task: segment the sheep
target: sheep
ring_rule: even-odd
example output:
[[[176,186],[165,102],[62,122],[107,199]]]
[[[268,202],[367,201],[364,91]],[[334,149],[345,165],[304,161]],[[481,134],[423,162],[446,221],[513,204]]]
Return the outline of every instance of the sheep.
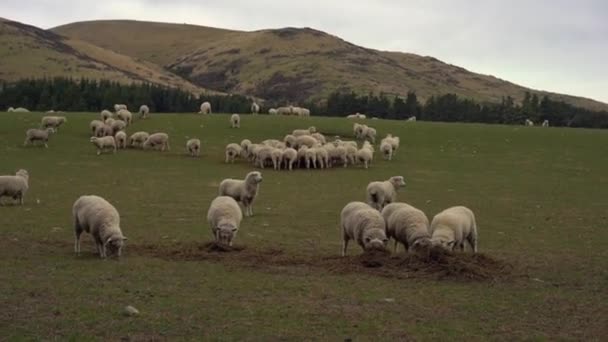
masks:
[[[306,169],[310,169],[311,164],[313,168],[316,167],[316,160],[317,162],[316,153],[316,148],[307,148],[304,153],[305,159]]]
[[[243,148],[239,145],[235,143],[231,143],[226,146],[225,151],[225,162],[228,163],[234,163],[235,159],[239,157],[238,156],[242,154],[242,152]],[[249,145],[244,145],[247,146]]]
[[[140,119],[147,119],[150,112],[150,110],[148,106],[146,105],[141,105],[138,112],[140,116]]]
[[[267,160],[270,160],[272,164],[274,169],[277,169],[277,164],[278,164],[280,160],[280,156],[279,155],[279,160],[275,159],[277,154],[272,152],[276,149],[274,147],[270,146],[263,146],[255,151],[255,160],[258,165],[259,163],[259,167],[263,169],[265,164]]]
[[[143,147],[143,143],[148,139],[149,135],[150,134],[144,131],[138,131],[140,132],[133,133],[129,138],[129,146],[134,147]]]
[[[104,123],[109,126],[111,126],[117,121],[113,118],[109,118],[105,120]]]
[[[289,148],[285,148],[282,152],[282,163],[286,164],[285,165],[285,168],[289,170],[290,172],[293,168],[293,164],[297,159],[297,152],[295,149],[291,148],[287,147]]]
[[[258,114],[260,110],[260,106],[255,102],[253,102],[251,106],[251,112],[253,115],[257,115]]]
[[[420,210],[405,203],[391,203],[382,209],[382,215],[386,224],[387,237],[395,239],[394,248],[394,252],[397,252],[398,244],[402,243],[406,251],[411,250],[415,252],[425,250],[431,247],[431,243],[429,229],[429,221],[426,215]]]
[[[343,146],[337,146],[337,147],[332,144],[330,144],[325,146],[325,149],[328,151],[329,163],[331,165],[336,162],[338,162],[342,163],[343,167],[347,167],[348,163],[347,152],[346,148]]]
[[[297,129],[292,132],[292,135],[296,137],[304,135],[310,135],[314,133],[316,133],[316,127],[314,126],[312,126],[307,129]]]
[[[113,136],[113,130],[111,126],[107,124],[106,124],[96,127],[94,134],[94,136],[98,137]]]
[[[271,115],[278,115],[278,113],[277,109],[273,108],[271,108],[268,110],[268,114]]]
[[[534,126],[534,122],[528,119],[526,119],[525,122],[525,126]]]
[[[299,115],[303,117],[310,117],[310,110],[306,108],[301,108]]]
[[[103,127],[105,126],[104,122],[103,122],[99,120],[92,120],[90,123],[90,125],[91,133],[95,135],[95,133],[99,127]]]
[[[3,197],[11,197],[15,200],[19,200],[20,205],[24,205],[24,198],[26,193],[29,188],[29,173],[23,169],[19,169],[15,175],[10,175],[0,176],[0,199]]]
[[[355,240],[361,247],[365,251],[382,249],[386,249],[386,246],[389,240],[386,235],[386,228],[384,219],[377,210],[362,202],[350,202],[342,209],[340,217],[343,242],[342,249],[342,257],[346,256],[347,247],[350,240]]]
[[[131,124],[132,122],[132,113],[129,111],[125,109],[122,109],[117,112],[117,118],[123,121],[127,124],[127,126]]]
[[[186,149],[190,156],[194,157],[198,157],[200,154],[201,145],[201,141],[198,139],[192,138],[194,139],[189,139],[186,144]]]
[[[416,116],[411,116],[413,117],[409,117],[406,121],[410,122],[414,122],[418,120],[417,119]]]
[[[128,109],[127,105],[123,104],[115,104],[114,106],[114,110],[117,114],[120,110],[128,110]]]
[[[126,128],[127,124],[125,121],[119,120],[115,120],[110,126],[112,130],[112,135],[116,135],[119,131],[123,131]]]
[[[385,160],[386,159],[390,161],[391,160],[392,160],[393,153],[393,149],[390,142],[383,140],[381,143],[380,147],[380,151],[383,155]]]
[[[28,143],[34,144],[35,141],[42,141],[44,144],[45,148],[48,148],[48,141],[51,134],[55,132],[53,128],[50,127],[46,129],[45,130],[33,128],[34,129],[28,129],[26,132],[26,138],[24,142],[24,146],[28,146]]]
[[[359,149],[356,153],[356,160],[364,164],[364,168],[367,169],[371,164],[373,160],[373,155],[374,151],[373,146],[366,141],[363,145],[361,149]]]
[[[385,138],[381,140],[381,152],[382,150],[382,144],[387,143],[391,146],[392,153],[390,154],[395,155],[399,147],[400,143],[400,139],[401,138],[392,136],[392,134],[388,134]]]
[[[231,124],[231,128],[240,128],[240,118],[239,114],[232,114],[232,115],[230,119]]]
[[[433,246],[437,246],[450,251],[454,251],[457,246],[464,253],[464,244],[466,240],[472,248],[474,254],[478,252],[478,237],[476,221],[474,213],[468,208],[463,206],[456,206],[446,209],[434,216],[431,222],[430,228],[431,238],[431,242]]]
[[[320,133],[314,132],[316,133],[311,134],[311,136],[317,140],[320,144],[325,145],[327,141],[324,135]]]
[[[343,148],[345,149],[346,153],[346,157],[348,161],[351,165],[355,165],[357,160],[357,154],[358,150],[356,146],[353,146],[349,144],[345,144]],[[373,158],[373,153],[372,156]]]
[[[113,136],[97,137],[94,136],[90,138],[90,142],[97,147],[97,155],[100,155],[103,149],[110,148],[113,150],[113,153],[116,153],[117,148],[115,139]]]
[[[245,158],[249,158],[250,151],[249,150],[249,149],[252,144],[252,142],[248,139],[243,139],[240,144],[241,150],[241,155]]]
[[[22,113],[30,112],[29,110],[23,107],[18,107],[13,110],[13,112]]]
[[[105,109],[101,111],[100,115],[101,117],[101,121],[105,121],[104,122],[108,119],[113,117],[113,113]]]
[[[294,107],[290,106],[291,111],[291,115],[297,116],[301,116],[302,114],[302,108],[295,106],[297,107]]]
[[[313,146],[319,142],[316,139],[311,136],[307,135],[303,135],[296,137],[296,139],[295,146],[290,147],[292,147],[298,146],[296,147],[304,146],[304,145],[310,148],[315,147]]]
[[[549,122],[548,120],[544,120],[542,123],[542,127],[549,127]]]
[[[68,121],[65,117],[53,116],[44,116],[41,120],[41,128],[44,129],[51,127],[58,131],[58,128],[64,123]]]
[[[229,196],[238,202],[241,202],[245,208],[245,216],[253,216],[253,212],[252,205],[258,194],[260,183],[262,182],[263,178],[261,173],[257,171],[253,171],[248,173],[244,180],[230,179],[225,179],[220,183],[218,196]]]
[[[363,130],[368,126],[357,123],[356,122],[353,126],[353,132],[356,139],[361,139],[362,135],[363,137]]]
[[[315,153],[315,158],[319,167],[322,169],[327,168],[329,168],[329,154],[327,150],[321,146],[320,146],[313,148],[313,149]]]
[[[217,196],[212,202],[208,210],[207,219],[216,243],[232,246],[233,240],[235,238],[242,220],[243,216],[242,212],[237,202],[232,197],[226,196]]]
[[[72,209],[75,233],[75,253],[80,254],[80,237],[83,232],[87,232],[93,236],[100,258],[106,258],[108,254],[120,257],[124,243],[127,239],[123,234],[120,227],[120,217],[116,208],[103,198],[95,195],[86,195],[78,198],[75,202]]]
[[[14,112],[15,111],[14,107],[9,107],[7,110],[7,112]]]
[[[117,148],[122,149],[126,149],[127,145],[127,136],[125,132],[124,131],[120,131],[115,134],[115,139],[117,147]]]
[[[276,109],[277,113],[277,115],[291,115],[293,107],[280,107]]]
[[[271,152],[271,157],[273,164],[274,171],[275,170],[280,170],[281,163],[283,154],[283,150],[278,148],[273,148]]]
[[[289,134],[285,136],[283,141],[287,147],[296,148],[297,148],[297,138],[293,135]]]
[[[259,144],[252,144],[248,147],[248,151],[247,156],[248,160],[254,162],[255,164],[257,157],[257,155],[260,149],[261,149],[266,146]]]
[[[372,207],[380,211],[387,205],[396,201],[397,199],[397,190],[401,187],[405,186],[406,184],[402,176],[394,176],[385,181],[378,181],[370,182],[367,187],[366,190],[367,203]]]
[[[377,132],[376,129],[363,125],[365,126],[364,130],[362,134],[362,138],[367,140],[371,142],[371,143],[375,143],[375,140]]]
[[[166,150],[170,150],[169,139],[169,138],[168,134],[164,133],[160,132],[162,133],[156,133],[149,135],[149,136],[145,141],[143,145],[143,149],[154,148],[156,149],[157,146],[160,146],[160,150],[164,152]]]
[[[212,112],[211,108],[211,104],[208,102],[203,102],[200,107],[200,108],[199,114],[211,114]]]

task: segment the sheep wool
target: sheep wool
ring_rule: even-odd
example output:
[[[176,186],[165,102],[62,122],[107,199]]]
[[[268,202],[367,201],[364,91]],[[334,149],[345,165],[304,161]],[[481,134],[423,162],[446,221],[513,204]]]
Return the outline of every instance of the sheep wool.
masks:
[[[90,141],[93,145],[97,147],[97,155],[101,154],[103,150],[107,149],[111,149],[115,154],[117,149],[116,141],[114,137],[115,136],[106,136],[104,137],[92,137],[91,136]]]
[[[150,112],[150,110],[148,106],[146,105],[141,105],[139,109],[139,114],[141,119],[147,119]]]
[[[263,180],[261,172],[253,171],[248,173],[244,180],[230,179],[225,179],[220,183],[219,190],[219,196],[230,196],[236,201],[242,203],[245,208],[245,216],[252,216],[253,214],[252,205],[258,194],[260,184]]]
[[[0,176],[0,201],[2,197],[10,197],[14,200],[19,200],[19,202],[22,206],[24,203],[24,198],[26,193],[29,188],[29,174],[25,169],[21,169],[14,175],[10,175]]]
[[[431,238],[432,243],[448,250],[453,250],[458,247],[463,251],[465,241],[469,243],[474,253],[477,253],[478,247],[478,234],[475,216],[472,210],[463,206],[457,206],[446,209],[434,216],[430,226]]]
[[[216,243],[232,246],[233,240],[236,236],[243,217],[241,210],[237,202],[232,197],[226,196],[217,196],[212,202],[208,210],[207,219]]]
[[[127,239],[122,233],[120,226],[120,217],[116,208],[103,198],[95,195],[87,195],[79,197],[75,202],[72,209],[75,233],[75,252],[80,255],[80,237],[83,232],[91,234],[94,238],[97,250],[101,258],[105,258],[108,254],[120,257],[124,243]]]
[[[127,145],[127,136],[125,132],[121,131],[120,131],[115,134],[115,139],[117,146],[117,148],[122,149],[126,149]]]
[[[144,131],[138,131],[140,132],[133,133],[129,138],[129,146],[134,147],[143,147],[143,143],[148,139],[149,135],[149,133]]]
[[[200,107],[199,115],[200,114],[210,114],[212,113],[211,104],[208,102],[203,102]]]
[[[234,163],[236,158],[238,158],[242,153],[243,148],[239,145],[235,143],[231,143],[226,146],[225,151],[225,162],[228,163]],[[246,145],[244,146],[248,146],[250,145]]]
[[[420,210],[405,203],[391,203],[382,209],[382,215],[385,220],[388,239],[392,238],[395,240],[394,251],[396,252],[399,243],[403,244],[406,251],[410,251],[418,252],[430,248],[431,244],[429,229],[429,221],[426,215]]]
[[[201,145],[201,141],[198,139],[192,138],[194,139],[189,139],[186,144],[186,149],[190,156],[194,157],[198,157],[200,154]]]
[[[240,115],[238,114],[232,114],[231,118],[230,119],[231,124],[231,128],[240,128]]]
[[[43,130],[41,129],[28,129],[26,132],[26,138],[24,142],[24,146],[27,146],[29,144],[34,144],[35,141],[42,141],[44,144],[45,148],[48,148],[48,142],[50,135],[54,133],[55,132],[53,128],[50,127]]]
[[[389,240],[386,235],[385,224],[383,217],[379,212],[363,202],[350,202],[342,209],[340,217],[343,242],[342,249],[342,256],[346,255],[348,244],[350,240],[355,240],[361,247],[365,251],[377,249],[385,249]]]
[[[159,148],[163,152],[166,150],[170,150],[169,142],[169,138],[168,134],[160,132],[161,133],[156,133],[149,135],[149,136],[145,141],[142,148],[147,149],[151,148],[155,149]]]
[[[386,181],[380,181],[370,182],[367,187],[366,190],[367,203],[372,207],[380,211],[387,205],[397,201],[397,190],[401,187],[405,186],[406,184],[402,176],[394,176]]]

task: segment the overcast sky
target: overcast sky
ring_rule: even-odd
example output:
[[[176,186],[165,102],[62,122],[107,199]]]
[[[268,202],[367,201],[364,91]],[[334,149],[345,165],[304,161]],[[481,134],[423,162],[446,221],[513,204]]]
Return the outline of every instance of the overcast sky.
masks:
[[[129,19],[184,23],[243,30],[287,27],[312,27],[338,36],[356,44],[376,49],[409,52],[431,56],[476,72],[493,75],[532,88],[589,97],[608,103],[608,1],[602,0],[441,0],[310,0],[299,2],[276,0],[239,1],[233,0],[93,0],[0,0],[0,16],[44,28],[48,28],[76,21],[99,19]]]

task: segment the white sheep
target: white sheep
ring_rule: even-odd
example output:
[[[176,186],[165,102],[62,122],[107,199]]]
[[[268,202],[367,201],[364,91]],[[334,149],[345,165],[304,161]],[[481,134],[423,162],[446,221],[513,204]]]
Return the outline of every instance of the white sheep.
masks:
[[[117,147],[117,148],[122,149],[126,149],[127,145],[127,135],[124,131],[120,131],[115,134],[115,139]]]
[[[375,143],[375,140],[377,132],[375,128],[370,127],[363,125],[365,126],[364,130],[362,134],[362,138],[367,140],[371,142],[371,143]]]
[[[125,109],[121,109],[116,113],[117,118],[123,121],[128,125],[130,125],[132,122],[132,113],[129,111]]]
[[[60,126],[68,120],[66,118],[62,116],[44,116],[41,120],[41,128],[44,129],[49,128],[49,127],[53,128],[57,131]]]
[[[149,133],[144,131],[140,131],[132,134],[129,138],[129,146],[134,147],[143,147],[143,143],[148,139],[149,135]]]
[[[295,146],[289,146],[294,148],[302,146],[306,146],[310,148],[314,147],[318,142],[316,139],[309,135],[303,135],[296,137]]]
[[[194,138],[187,140],[186,147],[186,151],[193,157],[198,157],[200,154],[201,145],[201,141],[198,139]]]
[[[329,154],[328,152],[324,147],[320,146],[314,148],[313,149],[315,153],[316,165],[322,169],[331,167],[330,166],[329,158]]]
[[[271,108],[268,110],[268,114],[271,115],[278,115],[278,113],[277,109],[273,108]]]
[[[430,226],[431,238],[432,245],[438,245],[445,249],[453,251],[457,247],[464,252],[464,242],[467,241],[472,248],[474,253],[477,253],[477,249],[478,236],[475,215],[470,209],[463,206],[456,206],[444,210],[436,215],[433,219]]]
[[[276,109],[278,115],[291,115],[293,107],[289,106],[291,107],[280,107]]]
[[[274,170],[280,170],[281,163],[283,154],[283,150],[279,148],[273,148],[271,152],[271,157],[273,165]]]
[[[377,210],[362,202],[350,202],[345,206],[341,212],[341,226],[343,242],[342,251],[342,256],[346,255],[348,244],[350,240],[354,240],[361,246],[364,251],[372,250],[385,249],[389,240],[386,235],[386,229],[384,219]]]
[[[253,102],[251,106],[251,112],[253,115],[257,115],[258,114],[260,110],[260,106],[255,102]]]
[[[382,209],[382,215],[386,223],[387,237],[395,239],[394,250],[396,252],[399,243],[403,244],[406,251],[411,250],[415,252],[430,248],[431,244],[429,229],[429,221],[426,215],[420,210],[414,207],[404,203],[391,203]]]
[[[91,132],[94,136],[95,134],[95,133],[99,127],[103,127],[105,125],[104,122],[103,122],[99,120],[91,120],[89,128],[90,126]]]
[[[329,164],[330,166],[336,163],[342,163],[343,167],[347,167],[348,163],[347,152],[346,148],[343,146],[337,146],[337,147],[332,144],[327,144],[323,147],[327,150],[329,159]]]
[[[231,118],[230,119],[231,124],[231,128],[240,128],[240,115],[238,114],[232,114]]]
[[[361,149],[359,149],[356,153],[356,159],[360,162],[364,164],[364,168],[367,169],[371,164],[373,160],[373,156],[374,152],[373,146],[366,141],[363,145]]]
[[[362,139],[364,130],[368,126],[357,123],[354,123],[353,126],[353,133],[356,139]]]
[[[13,110],[13,112],[21,113],[25,113],[30,112],[27,108],[22,107],[18,107]]]
[[[127,239],[122,233],[120,226],[120,217],[116,208],[103,198],[95,195],[86,195],[78,198],[75,202],[72,209],[75,233],[75,253],[80,254],[80,237],[83,232],[91,234],[94,238],[97,250],[101,258],[105,258],[108,254],[120,257],[124,243]]]
[[[114,132],[111,126],[107,124],[106,124],[96,127],[95,131],[94,136],[98,137],[113,136],[113,132]]]
[[[243,158],[248,159],[250,156],[250,150],[249,152],[250,147],[252,144],[251,140],[247,139],[243,139],[240,144],[241,150],[241,154]]]
[[[298,167],[301,168],[302,166],[302,162],[303,160],[305,164],[306,163],[307,157],[306,157],[308,149],[310,149],[306,146],[301,146],[297,151],[297,155]]]
[[[150,112],[150,110],[148,106],[146,105],[141,105],[139,109],[139,114],[141,119],[147,119]]]
[[[287,147],[289,148],[285,148],[282,152],[282,159],[281,157],[282,163],[286,166],[284,167],[290,171],[294,168],[293,167],[294,162],[297,160],[297,152],[295,149],[291,148]]]
[[[327,141],[324,135],[320,133],[316,132],[310,135],[317,140],[320,144],[324,145],[328,142]]]
[[[114,106],[114,110],[117,114],[120,110],[128,110],[128,109],[127,105],[123,104],[115,104]]]
[[[525,122],[525,126],[534,126],[534,122],[529,119],[526,119]]]
[[[411,116],[413,117],[409,117],[406,121],[410,122],[414,122],[418,120],[417,119],[416,116]]]
[[[393,149],[391,143],[385,140],[384,139],[381,143],[380,147],[380,151],[384,157],[385,158],[383,159],[392,160],[393,153]]]
[[[208,211],[207,218],[209,224],[216,243],[220,243],[225,245],[232,246],[233,239],[236,237],[243,215],[238,203],[231,197],[227,196],[219,196],[214,199],[211,204]]]
[[[400,138],[395,136],[392,136],[392,134],[387,134],[387,135],[381,142],[381,151],[382,149],[382,144],[388,143],[391,147],[392,151],[391,155],[396,155],[396,153],[399,147],[400,143]]]
[[[280,150],[271,146],[263,146],[255,151],[255,160],[260,168],[264,169],[265,164],[267,161],[271,162],[274,169],[277,169],[280,164],[282,153],[279,153],[282,150]],[[276,153],[277,149],[279,152]]]
[[[149,136],[145,141],[143,145],[144,150],[145,149],[153,148],[156,149],[158,145],[159,146],[161,151],[170,150],[169,139],[169,138],[168,134],[164,133],[160,132],[162,133],[156,133],[149,135]]]
[[[358,150],[356,146],[357,145],[353,146],[349,144],[345,144],[343,148],[344,148],[346,152],[346,156],[348,161],[351,165],[355,165],[358,157],[357,158],[357,154]],[[373,157],[373,152],[372,154],[372,159]]]
[[[210,114],[212,113],[211,104],[208,102],[203,102],[200,107],[199,115],[200,114]]]
[[[297,149],[297,138],[293,135],[289,134],[285,136],[283,141],[287,147],[291,147],[292,148]]]
[[[19,200],[19,202],[22,206],[24,203],[24,198],[27,191],[29,187],[29,174],[25,169],[21,169],[14,175],[10,175],[0,176],[0,199],[3,197],[10,197],[14,200]]]
[[[113,136],[97,137],[94,136],[90,138],[90,142],[97,147],[97,155],[100,155],[103,150],[106,149],[112,149],[115,154],[117,149],[115,138]]]
[[[235,143],[231,143],[226,146],[225,151],[225,162],[228,163],[234,163],[236,158],[238,158],[242,153],[243,148],[239,145]],[[244,146],[248,146],[250,145],[246,145]]]
[[[299,116],[304,117],[310,117],[311,112],[310,111],[308,108],[301,108],[300,113],[299,111]]]
[[[305,159],[306,169],[310,169],[311,165],[313,168],[317,166],[316,165],[317,158],[316,157],[316,148],[307,148],[304,153]]]
[[[14,107],[9,107],[7,110],[7,112],[14,112],[15,111]]]
[[[114,135],[120,131],[122,131],[126,128],[127,124],[125,121],[119,120],[114,120],[110,126],[112,130],[112,135]]]
[[[113,113],[108,110],[104,110],[106,109],[102,110],[100,114],[101,118],[101,121],[105,122],[108,119],[113,117]]]
[[[401,187],[405,186],[406,184],[402,176],[394,176],[386,181],[375,181],[369,183],[366,189],[366,193],[367,203],[372,207],[380,211],[387,205],[397,201],[397,190]]]
[[[104,121],[104,122],[106,125],[111,126],[116,122],[116,119],[112,118],[109,118]]]
[[[542,127],[549,127],[549,122],[548,120],[544,120],[542,123]]]
[[[316,133],[316,127],[314,126],[312,126],[307,129],[297,129],[292,132],[292,135],[296,137],[304,135],[310,135],[314,133]]]
[[[51,134],[55,132],[54,129],[49,127],[49,128],[43,130],[34,128],[32,129],[28,129],[26,132],[26,138],[24,142],[24,146],[27,146],[29,143],[34,144],[35,141],[42,141],[44,144],[45,148],[48,148],[48,141]]]
[[[244,180],[230,179],[225,179],[220,183],[218,196],[229,196],[238,202],[242,203],[245,208],[245,216],[252,216],[253,212],[252,205],[258,194],[260,184],[263,180],[261,172],[253,171],[248,173]]]

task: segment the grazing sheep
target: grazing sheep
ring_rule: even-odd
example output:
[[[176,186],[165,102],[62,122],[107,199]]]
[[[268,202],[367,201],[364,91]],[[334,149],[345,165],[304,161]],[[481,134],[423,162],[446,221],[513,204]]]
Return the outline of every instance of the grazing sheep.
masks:
[[[477,244],[478,238],[476,222],[474,214],[470,209],[463,206],[457,206],[446,209],[434,216],[430,226],[431,238],[432,245],[438,245],[445,249],[453,251],[456,247],[460,247],[460,251],[464,251],[464,242],[467,241],[475,254],[478,249]]]
[[[190,156],[194,157],[198,157],[200,154],[201,145],[201,141],[198,139],[192,138],[194,139],[189,139],[186,144],[186,149]]]
[[[324,145],[328,142],[327,141],[324,135],[320,133],[314,133],[310,135],[317,140],[320,144]]]
[[[16,110],[12,107],[9,107],[7,110],[7,112],[13,112]]]
[[[362,138],[365,127],[367,127],[366,125],[358,124],[360,123],[355,123],[353,126],[353,131],[355,138],[356,139],[360,139]]]
[[[528,119],[526,119],[525,122],[525,126],[534,126],[534,122]]]
[[[356,153],[356,159],[360,162],[364,164],[364,168],[367,169],[371,164],[373,160],[373,156],[374,152],[373,146],[366,141],[363,145],[361,149],[359,149]]]
[[[287,147],[289,148],[285,148],[282,152],[282,163],[286,166],[284,167],[290,171],[293,169],[293,165],[294,163],[297,159],[297,152],[295,149],[291,148]]]
[[[346,156],[348,161],[351,165],[355,165],[358,158],[357,155],[358,150],[356,146],[353,146],[349,144],[343,146],[346,152]],[[373,155],[372,153],[372,157],[373,159]],[[369,156],[370,155],[366,156],[369,157]],[[365,160],[365,155],[364,158]]]
[[[122,149],[126,149],[127,145],[127,135],[124,131],[120,131],[115,134],[115,139],[117,146],[117,148]]]
[[[29,112],[29,110],[23,107],[19,107],[17,108],[16,108],[12,111],[15,112],[20,113],[24,113]]]
[[[101,117],[101,121],[105,122],[108,119],[113,117],[113,113],[109,111],[104,109],[105,110],[102,110],[100,115]]]
[[[26,138],[24,142],[24,146],[28,146],[28,143],[34,144],[35,141],[42,141],[44,144],[45,148],[48,148],[48,141],[51,134],[55,132],[54,129],[49,127],[49,128],[43,130],[41,129],[28,129],[26,132]]]
[[[276,109],[278,115],[291,115],[293,107],[289,106],[291,107],[280,107]]]
[[[68,121],[65,117],[53,116],[44,116],[41,121],[41,128],[44,129],[51,127],[58,131],[58,128],[64,123]]]
[[[362,139],[365,139],[371,142],[371,143],[375,143],[375,140],[377,132],[376,129],[363,125],[365,126],[364,130],[362,134]]]
[[[261,173],[257,171],[253,171],[248,173],[244,180],[230,179],[225,179],[220,183],[219,190],[219,196],[229,196],[238,202],[241,202],[245,208],[245,216],[252,216],[253,214],[252,206],[254,201],[258,194],[259,186],[263,179]]]
[[[412,250],[416,252],[424,250],[431,247],[429,228],[429,221],[426,215],[420,210],[414,207],[404,203],[391,203],[382,209],[382,215],[386,223],[387,237],[395,239],[394,250],[396,252],[399,243],[403,244],[406,251]]]
[[[275,169],[276,169],[276,165],[278,161],[275,161],[273,154],[275,147],[262,145],[261,148],[257,149],[255,152],[255,158],[256,164],[259,164],[259,167],[263,169],[267,161],[270,161]]]
[[[383,218],[377,210],[375,210],[368,205],[362,202],[351,202],[345,206],[341,212],[341,225],[343,242],[342,251],[342,256],[346,255],[348,244],[350,240],[355,240],[361,246],[364,251],[372,250],[385,249],[389,240],[386,235],[386,226]]]
[[[115,154],[117,149],[115,138],[113,136],[97,137],[96,138],[95,136],[90,138],[90,142],[97,147],[97,155],[100,155],[103,150],[106,149],[112,149]]]
[[[138,131],[140,132],[133,133],[129,138],[129,146],[134,147],[143,147],[143,143],[148,139],[149,135],[149,133],[144,131]]]
[[[301,108],[300,111],[299,116],[304,117],[310,117],[311,112],[310,111],[309,109],[305,108]]]
[[[372,207],[380,211],[387,205],[396,201],[397,199],[397,190],[401,187],[405,186],[406,184],[402,176],[394,176],[386,181],[377,181],[369,183],[366,190],[367,203]]]
[[[231,143],[226,146],[225,151],[225,162],[228,163],[234,163],[235,159],[242,154],[242,152],[243,148],[239,145],[235,143]],[[246,145],[244,146],[248,146],[250,145]]]
[[[318,142],[316,139],[309,135],[303,135],[296,137],[295,146],[289,146],[294,148],[302,146],[306,146],[310,148],[314,147]]]
[[[548,120],[544,120],[542,123],[542,127],[549,127],[549,122]]]
[[[145,149],[153,148],[156,149],[158,145],[159,146],[161,151],[170,150],[169,142],[169,138],[168,134],[164,133],[155,133],[150,135],[149,136],[145,141],[143,145],[144,150]]]
[[[383,140],[381,143],[380,147],[380,151],[383,155],[385,160],[386,159],[390,161],[391,160],[392,160],[393,153],[393,149],[390,143],[390,142]]]
[[[317,162],[316,155],[316,149],[314,148],[307,148],[304,153],[305,159],[306,169],[310,169],[311,165],[313,168],[316,167],[316,160]]]
[[[273,148],[271,152],[271,157],[273,165],[274,170],[280,170],[281,163],[283,154],[283,150],[278,148]]]
[[[232,197],[226,196],[219,196],[213,200],[208,211],[207,218],[216,243],[220,243],[225,245],[232,246],[233,239],[235,238],[243,217],[242,212],[237,202]]]
[[[92,120],[90,124],[91,133],[94,135],[98,128],[103,127],[105,126],[104,122],[103,122],[99,120]]]
[[[409,117],[406,121],[413,122],[417,121],[417,120],[416,116],[411,116],[413,117]]]
[[[253,102],[251,106],[251,112],[253,115],[257,115],[258,114],[260,110],[260,106],[255,102]]]
[[[293,135],[289,134],[285,136],[283,141],[287,147],[296,148],[297,148],[297,138]]]
[[[398,137],[392,136],[392,134],[387,134],[387,135],[381,142],[381,151],[382,149],[382,144],[387,143],[391,146],[392,151],[392,155],[396,155],[396,153],[399,147],[400,143],[400,138]]]
[[[124,241],[128,240],[122,233],[120,226],[120,217],[118,212],[115,207],[101,197],[93,195],[79,197],[75,202],[72,209],[75,233],[75,253],[80,254],[80,237],[83,231],[89,233],[94,237],[97,250],[101,258],[106,258],[107,254],[119,256],[120,258]]]
[[[0,201],[2,197],[10,197],[14,200],[19,200],[19,202],[22,206],[24,203],[24,197],[29,187],[29,175],[27,171],[21,168],[15,175],[10,175],[0,176]]]
[[[122,131],[126,128],[127,124],[127,123],[121,120],[115,120],[110,126],[112,130],[112,135],[116,135],[119,131]]]
[[[297,129],[293,131],[292,135],[296,137],[304,135],[310,135],[314,133],[316,133],[316,127],[312,126],[307,129]]]
[[[106,119],[104,123],[109,126],[111,127],[116,121],[114,118],[109,118],[107,119]]]
[[[268,110],[268,114],[271,115],[278,115],[278,113],[277,109],[273,108],[271,108]]]
[[[270,146],[276,148],[282,148],[286,147],[286,144],[278,140],[274,139],[268,139],[261,142],[261,145]]]
[[[125,109],[122,109],[117,112],[117,118],[123,121],[128,125],[132,124],[132,113],[129,111]]]
[[[150,110],[148,106],[146,105],[141,105],[138,112],[140,116],[140,119],[147,119],[150,112]]]
[[[240,115],[238,114],[232,114],[231,118],[230,119],[231,124],[231,128],[240,128]]]
[[[312,148],[315,153],[316,166],[321,169],[328,168],[330,167],[329,156],[329,154],[327,150],[321,146],[319,146],[319,147]]]
[[[128,110],[128,109],[127,105],[123,104],[115,104],[114,106],[114,110],[117,114],[120,110]]]
[[[113,130],[111,126],[107,124],[106,124],[96,127],[95,131],[94,136],[98,137],[113,136]]]
[[[210,114],[212,113],[211,104],[208,102],[203,102],[200,107],[199,115],[200,114]]]
[[[342,163],[343,167],[346,168],[348,164],[348,162],[347,149],[343,146],[337,146],[337,147],[332,144],[329,144],[325,146],[325,148],[328,152],[329,156],[329,162],[331,166],[335,163]]]
[[[249,153],[250,153],[249,149],[252,144],[252,142],[248,139],[243,139],[240,144],[241,150],[241,154],[245,159],[249,158]]]

